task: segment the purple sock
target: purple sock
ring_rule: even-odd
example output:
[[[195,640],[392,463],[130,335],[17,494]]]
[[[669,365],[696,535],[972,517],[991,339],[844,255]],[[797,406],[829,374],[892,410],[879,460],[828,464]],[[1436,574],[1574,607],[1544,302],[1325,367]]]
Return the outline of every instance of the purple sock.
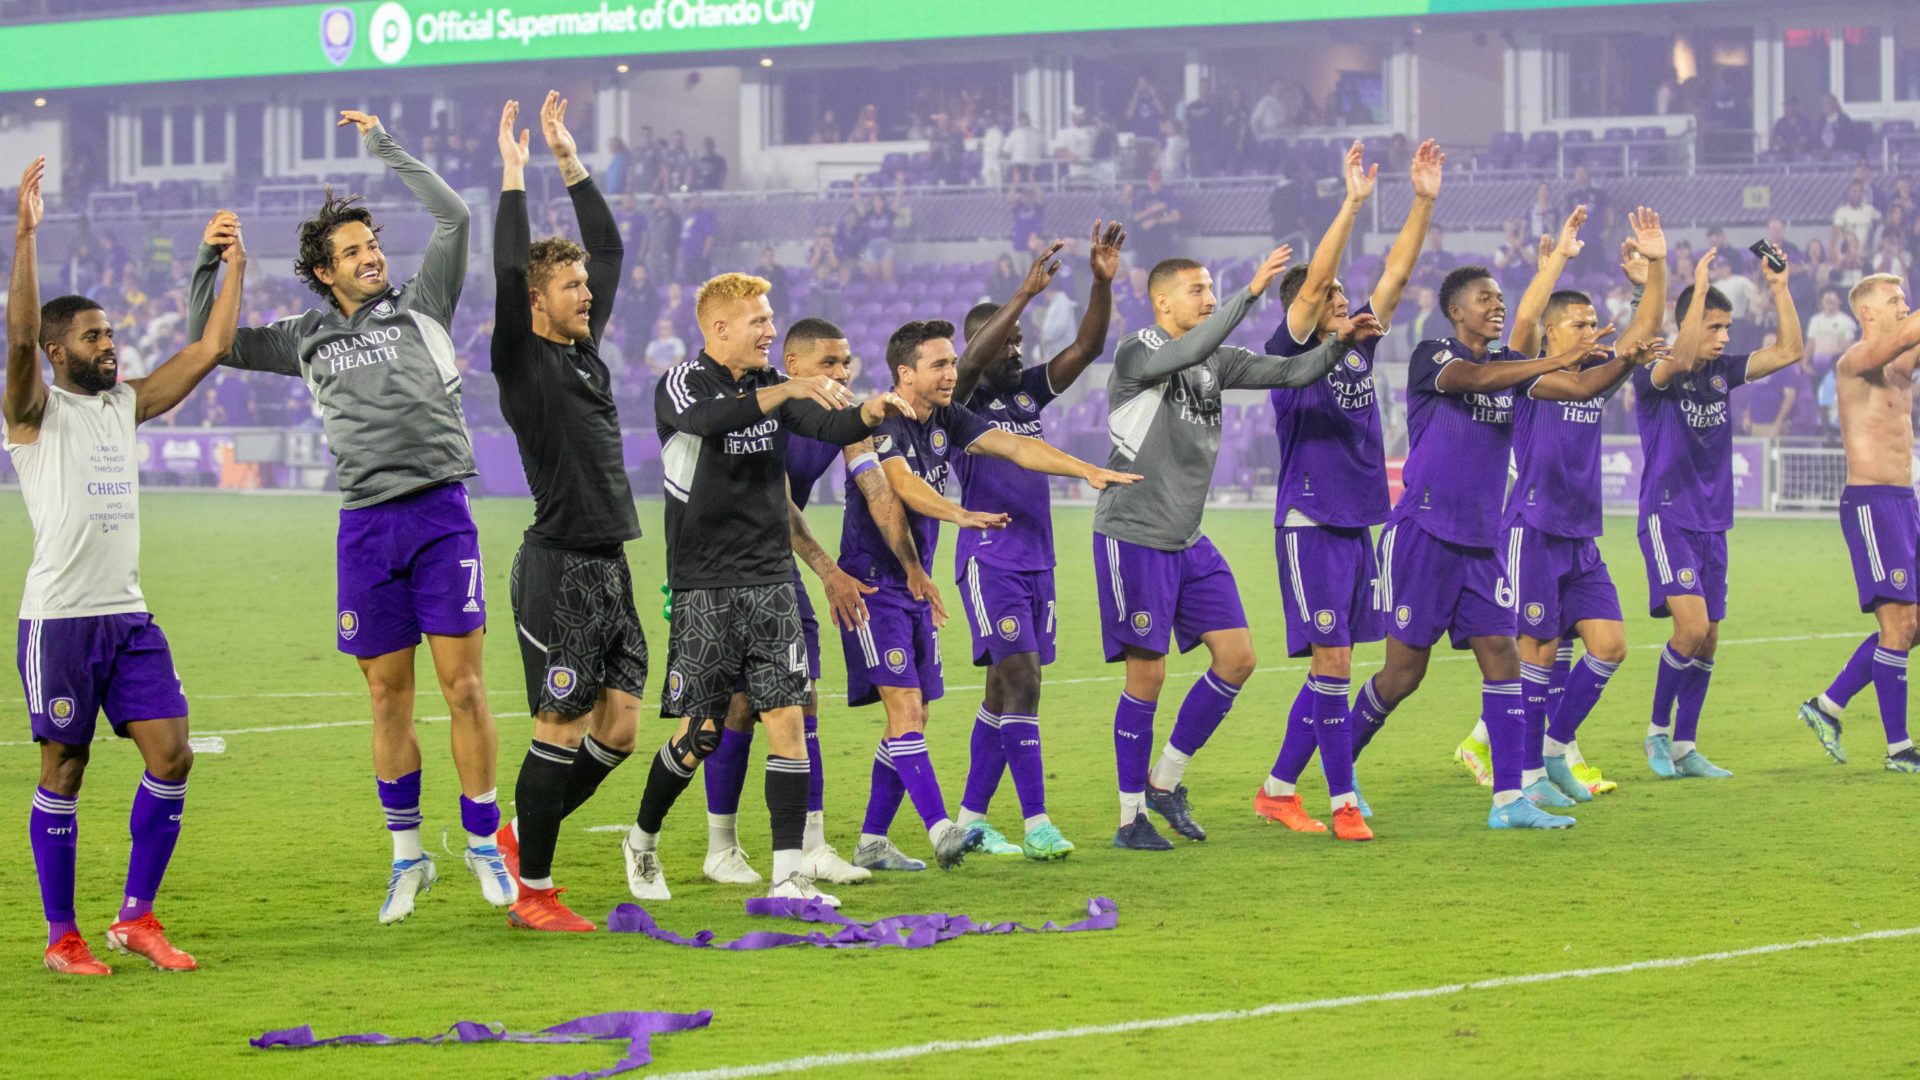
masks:
[[[1114,737],[1119,791],[1124,794],[1144,793],[1147,784],[1153,749],[1153,724],[1157,703],[1143,701],[1123,691],[1117,704],[1114,725]]]
[[[1312,692],[1311,731],[1317,745],[1330,796],[1340,796],[1354,791],[1354,775],[1351,742],[1351,726],[1347,721],[1349,680],[1321,676],[1309,678],[1307,686]],[[1290,722],[1288,738],[1292,737],[1292,726]]]
[[[499,829],[499,811],[494,791],[490,791],[475,799],[462,795],[459,800],[460,815],[463,829],[472,836],[492,838]]]
[[[1310,676],[1296,695],[1287,717],[1282,744],[1270,774],[1273,778],[1290,784],[1297,783],[1300,776],[1312,759],[1316,746],[1317,737],[1314,724],[1314,714],[1317,698],[1312,688],[1316,680]],[[1342,719],[1345,712],[1343,695]]]
[[[1045,780],[1038,716],[1008,713],[1000,717],[1000,731],[1004,755],[1019,800],[1023,820],[1046,813]]]
[[[1489,680],[1482,683],[1483,710],[1481,718],[1488,729],[1496,793],[1521,790],[1526,722],[1521,680]]]
[[[129,828],[132,841],[122,907],[118,917],[121,922],[137,919],[150,912],[178,839],[187,788],[187,781],[163,781],[144,771],[131,808]]]
[[[29,823],[31,848],[42,899],[44,916],[48,924],[49,946],[77,928],[74,905],[77,852],[77,797],[66,798],[38,786],[32,799]]]
[[[1548,714],[1549,724],[1560,708],[1575,659],[1576,651],[1574,645],[1568,641],[1562,641],[1557,649],[1548,684]]]
[[[1691,670],[1691,662],[1689,658],[1677,652],[1671,643],[1663,648],[1657,674],[1652,706],[1651,723],[1656,728],[1665,729],[1671,726],[1677,692]]]
[[[1873,680],[1887,742],[1892,747],[1908,740],[1907,717],[1907,677],[1908,651],[1880,647],[1875,650],[1873,661]]]
[[[1570,743],[1575,740],[1579,728],[1597,703],[1608,682],[1618,670],[1619,665],[1599,660],[1587,653],[1567,678],[1565,691],[1557,706],[1550,704],[1548,735],[1559,742]]]
[[[901,782],[926,827],[930,829],[940,821],[949,818],[934,768],[928,755],[924,735],[919,732],[909,732],[886,740],[889,752]]]
[[[1392,710],[1378,694],[1375,687],[1377,675],[1368,679],[1356,696],[1348,714],[1349,728],[1353,760],[1357,758],[1384,725]]]
[[[809,769],[809,776],[807,809],[809,813],[820,812],[824,810],[824,768],[818,740],[818,716],[807,712],[803,717]]]
[[[1522,766],[1523,770],[1544,769],[1543,742],[1546,735],[1548,698],[1551,669],[1523,662],[1520,666],[1522,691],[1523,719],[1524,724]]]
[[[1695,658],[1691,662],[1691,668],[1682,679],[1676,695],[1676,712],[1673,732],[1675,741],[1695,741],[1702,711],[1713,669],[1712,659]]]
[[[420,808],[421,770],[417,770],[391,781],[376,779],[379,798],[385,814],[388,830],[397,832],[420,828],[422,821]]]
[[[1008,762],[1008,756],[1003,746],[1002,719],[982,705],[977,712],[970,736],[969,765],[961,804],[963,809],[984,816],[997,789]]]
[[[1228,682],[1209,669],[1194,685],[1184,699],[1169,737],[1168,745],[1190,757],[1204,746],[1227,715],[1241,687]]]
[[[872,768],[869,800],[862,829],[863,835],[886,836],[904,796],[905,789],[897,772],[892,763],[887,742],[883,737],[876,750]]]
[[[1878,647],[1879,635],[1875,633],[1867,636],[1852,654],[1847,662],[1826,691],[1826,696],[1837,705],[1844,707],[1874,679],[1874,654]]]
[[[708,810],[710,814],[737,815],[749,766],[753,734],[751,730],[739,731],[723,726],[719,746],[701,762]]]

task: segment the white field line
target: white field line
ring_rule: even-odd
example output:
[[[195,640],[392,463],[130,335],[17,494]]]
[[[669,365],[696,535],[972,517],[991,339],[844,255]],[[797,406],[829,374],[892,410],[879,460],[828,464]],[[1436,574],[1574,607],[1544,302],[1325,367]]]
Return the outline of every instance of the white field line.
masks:
[[[1615,965],[1506,976],[1475,981],[1360,995],[1269,1004],[1248,1008],[1000,1035],[967,1040],[942,1040],[871,1051],[812,1055],[765,1063],[656,1074],[651,1080],[728,1080],[902,1060],[941,1054],[974,1051],[1094,1036],[1119,1035],[1366,1005],[1444,997],[1472,991],[1496,990],[1568,980],[1678,968],[1822,947],[1920,936],[1920,926],[1867,932],[1843,937],[1819,938],[1686,956],[1650,959]]]
[[[218,730],[194,730],[194,736],[217,736],[290,732],[371,726],[371,719],[352,720]],[[1865,631],[1851,631],[1722,640],[1719,648],[1862,638]],[[189,700],[262,700],[328,697],[363,697],[365,691],[218,695],[189,695]],[[1124,674],[1045,680],[1044,686],[1124,683]],[[1431,657],[1431,663],[1460,663],[1474,660],[1471,652],[1449,652]],[[1303,662],[1256,668],[1259,673],[1306,672],[1309,666]],[[950,693],[984,690],[984,684],[955,684],[945,687]],[[1379,660],[1354,664],[1355,671],[1367,671],[1381,666]],[[34,745],[30,740],[0,741],[0,748]],[[496,718],[520,718],[529,715],[523,712],[495,712]],[[444,716],[416,717],[416,722],[434,722],[449,719]],[[1662,649],[1665,642],[1634,646],[1642,650]],[[1195,679],[1199,672],[1174,674],[1170,678]],[[7,705],[16,706],[24,704],[23,698],[4,699]],[[520,692],[497,689],[489,692],[489,696]],[[823,692],[841,688],[823,687]]]

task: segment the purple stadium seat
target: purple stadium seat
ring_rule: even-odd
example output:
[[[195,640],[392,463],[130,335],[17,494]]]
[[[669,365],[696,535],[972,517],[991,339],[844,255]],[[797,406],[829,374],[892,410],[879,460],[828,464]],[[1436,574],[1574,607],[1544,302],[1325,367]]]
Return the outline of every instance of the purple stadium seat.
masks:
[[[1551,131],[1537,131],[1529,135],[1525,143],[1524,154],[1527,166],[1534,168],[1549,168],[1556,165],[1559,142],[1558,133]]]

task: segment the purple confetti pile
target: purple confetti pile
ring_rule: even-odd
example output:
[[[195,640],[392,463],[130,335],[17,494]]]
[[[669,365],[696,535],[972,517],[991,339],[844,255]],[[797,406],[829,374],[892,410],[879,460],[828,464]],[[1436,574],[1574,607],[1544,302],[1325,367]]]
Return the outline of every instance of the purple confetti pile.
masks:
[[[429,1036],[398,1037],[377,1033],[358,1033],[317,1039],[310,1025],[268,1032],[249,1042],[256,1048],[308,1049],[331,1046],[379,1046],[501,1042],[541,1044],[561,1044],[608,1040],[626,1040],[628,1044],[623,1057],[608,1069],[565,1076],[565,1080],[598,1080],[645,1066],[652,1061],[650,1044],[652,1035],[707,1027],[713,1017],[710,1009],[689,1014],[646,1011],[615,1012],[584,1016],[532,1033],[506,1031],[503,1026],[470,1021],[460,1021],[444,1032]]]
[[[767,898],[748,899],[745,906],[748,914],[834,926],[835,930],[798,933],[768,930],[754,931],[730,942],[716,943],[714,931],[704,929],[689,937],[662,928],[645,909],[629,902],[616,906],[607,916],[607,928],[614,933],[640,933],[657,940],[686,947],[748,951],[799,945],[844,949],[879,948],[925,948],[964,936],[1111,930],[1117,927],[1117,909],[1113,901],[1103,896],[1086,901],[1086,918],[1061,927],[1050,921],[1036,929],[1012,922],[977,922],[968,916],[939,913],[894,916],[870,922],[853,921],[819,901]]]

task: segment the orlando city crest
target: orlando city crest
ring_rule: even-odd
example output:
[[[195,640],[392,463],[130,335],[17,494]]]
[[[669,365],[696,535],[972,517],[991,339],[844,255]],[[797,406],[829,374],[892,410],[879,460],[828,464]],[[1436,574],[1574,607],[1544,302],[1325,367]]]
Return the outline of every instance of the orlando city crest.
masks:
[[[339,637],[343,640],[352,640],[357,634],[359,627],[357,613],[350,610],[344,610],[339,613],[337,621]]]
[[[577,674],[573,668],[555,665],[549,668],[546,677],[546,687],[550,695],[557,699],[565,699],[577,686]]]

